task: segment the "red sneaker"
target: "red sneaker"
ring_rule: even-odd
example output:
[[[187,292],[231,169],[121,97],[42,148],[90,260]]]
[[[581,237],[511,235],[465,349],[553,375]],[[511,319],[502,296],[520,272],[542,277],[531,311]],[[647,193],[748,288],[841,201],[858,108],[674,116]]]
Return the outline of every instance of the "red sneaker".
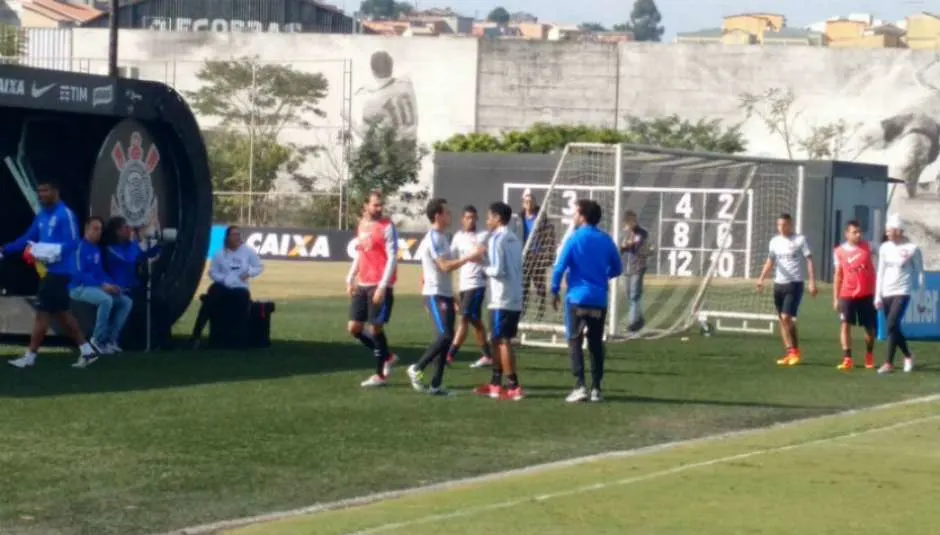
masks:
[[[481,396],[495,399],[499,399],[502,393],[503,389],[497,385],[487,384],[478,387],[474,389],[474,393]]]
[[[868,369],[874,369],[875,367],[874,357],[872,353],[867,353],[865,356],[865,368]]]
[[[453,356],[449,355],[446,358],[446,362],[448,366],[451,366],[453,364],[454,360]]]
[[[517,386],[517,387],[505,390],[501,395],[500,399],[513,401],[517,401],[522,400],[525,396],[524,392],[521,386]]]

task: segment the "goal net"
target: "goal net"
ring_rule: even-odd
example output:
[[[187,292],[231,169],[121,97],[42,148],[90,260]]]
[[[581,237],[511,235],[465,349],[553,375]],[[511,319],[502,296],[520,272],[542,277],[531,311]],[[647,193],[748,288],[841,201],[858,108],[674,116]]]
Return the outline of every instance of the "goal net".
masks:
[[[776,215],[785,212],[793,213],[799,230],[802,175],[800,165],[735,158],[726,155],[664,150],[626,145],[576,144],[567,146],[549,184],[504,184],[504,199],[516,204],[526,192],[541,206],[534,218],[520,214],[515,218],[516,232],[525,237],[523,272],[526,288],[520,332],[522,344],[565,346],[563,311],[554,311],[542,301],[556,256],[571,230],[577,199],[586,198],[596,201],[604,211],[600,227],[628,249],[623,255],[625,274],[611,283],[607,338],[660,338],[699,326],[704,329],[773,333],[776,318],[769,297],[755,294],[755,281],[766,258],[766,246],[775,232]],[[645,233],[645,241],[636,240]]]

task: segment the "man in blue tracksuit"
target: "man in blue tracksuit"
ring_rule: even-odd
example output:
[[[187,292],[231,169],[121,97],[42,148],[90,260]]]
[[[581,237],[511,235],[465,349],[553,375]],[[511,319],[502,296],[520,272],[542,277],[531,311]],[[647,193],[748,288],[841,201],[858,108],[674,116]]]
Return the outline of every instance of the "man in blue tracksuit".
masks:
[[[608,281],[621,275],[623,269],[618,248],[609,235],[597,228],[602,216],[601,207],[594,201],[583,199],[578,201],[574,221],[575,230],[565,243],[553,269],[551,289],[553,297],[553,306],[557,310],[560,300],[559,293],[562,279],[567,272],[567,288],[564,313],[572,371],[577,381],[575,388],[567,398],[567,402],[602,401],[601,384],[604,368],[604,351],[603,336],[608,303]],[[583,343],[585,329],[592,360],[592,387],[589,395],[585,385]]]
[[[79,240],[78,224],[75,214],[62,202],[58,187],[50,181],[40,181],[37,191],[41,208],[27,232],[17,240],[0,248],[0,256],[11,253],[22,253],[29,246],[35,259],[45,263],[48,271],[39,284],[35,305],[37,311],[28,349],[24,356],[9,362],[16,368],[25,368],[35,365],[37,353],[49,328],[50,320],[54,318],[79,347],[81,355],[73,367],[82,368],[96,361],[96,354],[85,338],[70,310],[69,284],[74,264],[75,249]]]
[[[106,272],[103,263],[103,254],[100,246],[103,224],[102,218],[92,216],[85,222],[84,239],[79,242],[75,255],[75,268],[70,285],[70,296],[73,300],[85,302],[96,308],[96,322],[90,343],[98,354],[113,354],[121,351],[117,343],[134,303]]]

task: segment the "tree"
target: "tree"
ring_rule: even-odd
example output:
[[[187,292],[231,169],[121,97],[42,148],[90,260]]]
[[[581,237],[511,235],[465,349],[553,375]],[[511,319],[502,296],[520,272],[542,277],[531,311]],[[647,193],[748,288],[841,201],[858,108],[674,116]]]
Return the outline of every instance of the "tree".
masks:
[[[510,21],[512,16],[506,9],[500,6],[492,10],[487,16],[486,21],[493,22],[502,25],[507,25]]]
[[[20,58],[25,54],[26,48],[26,33],[25,29],[14,25],[4,24],[0,24],[0,54],[4,63],[18,63]]]
[[[400,136],[394,128],[373,121],[367,125],[365,134],[359,146],[350,151],[347,160],[349,175],[347,184],[348,206],[353,207],[361,205],[370,191],[377,190],[390,197],[401,194],[406,206],[413,206],[415,201],[426,200],[428,191],[424,191],[403,193],[403,190],[418,183],[423,158],[428,155],[428,150],[413,138]],[[416,215],[405,210],[395,210],[397,214],[409,217]],[[349,216],[351,220],[357,219],[359,214],[354,210],[350,210]]]
[[[778,137],[783,142],[788,159],[795,159],[799,153],[810,159],[839,159],[842,155],[847,143],[854,132],[861,126],[857,123],[851,124],[841,119],[834,123],[810,126],[805,137],[799,134],[802,111],[795,108],[797,99],[792,89],[771,88],[760,94],[744,93],[739,98],[740,108],[744,111],[747,118],[757,117],[763,122],[768,132]]]
[[[202,117],[216,119],[219,125],[205,132],[214,190],[268,194],[272,191],[279,176],[286,174],[298,182],[311,180],[300,172],[301,166],[322,148],[317,146],[304,146],[278,141],[284,128],[309,129],[313,127],[312,118],[326,116],[317,104],[328,95],[328,82],[322,74],[301,72],[288,65],[262,63],[256,58],[242,58],[232,60],[206,61],[197,73],[197,77],[203,84],[199,90],[185,93],[191,105]],[[242,212],[245,206],[236,199],[222,196],[216,202],[217,216],[229,218]],[[264,209],[258,215],[264,217]]]
[[[654,0],[635,0],[630,16],[629,22],[625,24],[617,24],[613,30],[622,32],[627,31],[632,32],[636,41],[641,41],[660,42],[665,28],[660,24],[662,21],[662,17]]]
[[[595,22],[586,22],[579,25],[579,29],[586,32],[594,32],[592,33],[600,32],[604,32],[608,31],[602,24]]]
[[[517,153],[549,153],[561,150],[569,143],[580,142],[609,143],[629,143],[659,146],[669,148],[727,153],[739,153],[745,150],[744,140],[737,127],[725,128],[719,120],[692,122],[672,116],[651,120],[627,118],[627,129],[621,130],[584,126],[537,124],[526,130],[506,132],[498,136],[479,133],[459,134],[434,145],[435,150],[443,152],[494,152]]]
[[[374,20],[395,20],[401,18],[401,16],[413,13],[415,10],[412,4],[405,2],[398,2],[394,0],[363,0],[360,6],[359,13]]]

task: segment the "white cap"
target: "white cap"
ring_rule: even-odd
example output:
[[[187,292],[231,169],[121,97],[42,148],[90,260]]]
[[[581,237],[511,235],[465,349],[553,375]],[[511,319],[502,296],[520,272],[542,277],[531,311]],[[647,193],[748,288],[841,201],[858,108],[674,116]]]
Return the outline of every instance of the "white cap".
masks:
[[[886,229],[893,229],[903,231],[903,222],[898,214],[891,214],[887,217],[885,225]]]

